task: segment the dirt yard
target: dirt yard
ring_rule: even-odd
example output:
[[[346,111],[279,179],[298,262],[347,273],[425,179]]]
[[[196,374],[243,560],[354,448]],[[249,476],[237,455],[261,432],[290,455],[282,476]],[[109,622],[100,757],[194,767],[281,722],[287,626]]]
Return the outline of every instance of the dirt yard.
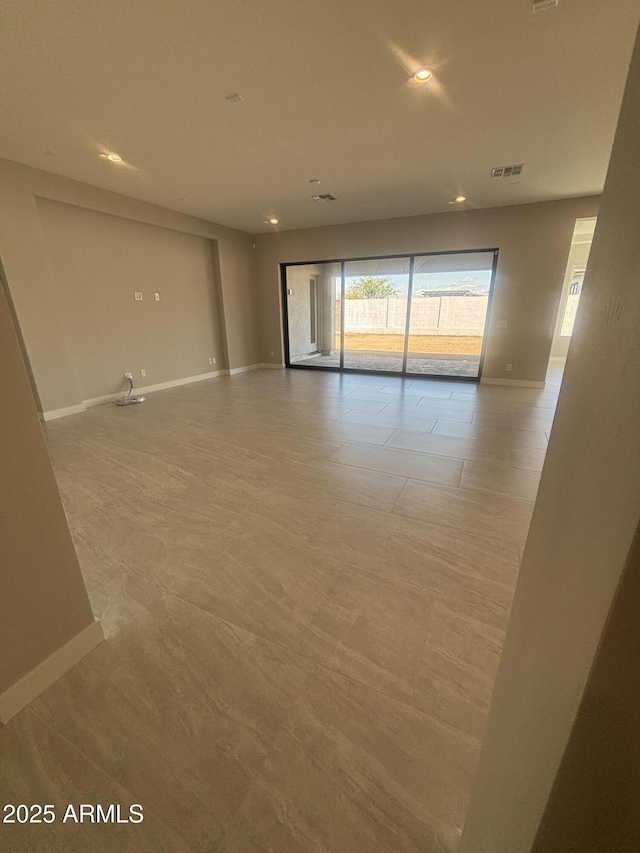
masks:
[[[482,342],[482,336],[446,336],[412,335],[410,341],[409,352],[420,353],[436,353],[468,355],[480,355]],[[361,333],[345,334],[345,348],[349,350],[360,350],[390,352],[403,352],[405,338],[401,335],[381,335]],[[338,334],[336,346],[339,350],[340,338]]]

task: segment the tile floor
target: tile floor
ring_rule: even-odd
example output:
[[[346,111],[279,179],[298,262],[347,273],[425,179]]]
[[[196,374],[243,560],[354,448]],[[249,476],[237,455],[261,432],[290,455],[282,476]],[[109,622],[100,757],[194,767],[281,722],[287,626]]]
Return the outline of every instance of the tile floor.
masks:
[[[104,406],[46,425],[46,436],[94,609],[109,639],[0,731],[0,799],[6,802],[143,804],[146,817],[141,825],[0,826],[2,851],[194,851],[298,853],[441,853],[454,850],[462,826],[560,380],[558,369],[544,391],[303,371],[262,371],[156,393],[141,407]]]

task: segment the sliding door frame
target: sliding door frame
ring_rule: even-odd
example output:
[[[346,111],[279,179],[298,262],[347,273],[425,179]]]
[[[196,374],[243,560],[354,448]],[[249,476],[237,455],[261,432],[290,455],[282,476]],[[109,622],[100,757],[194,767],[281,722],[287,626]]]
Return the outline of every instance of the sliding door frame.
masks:
[[[484,364],[488,328],[490,322],[499,251],[499,247],[488,248],[419,252],[357,257],[285,262],[280,263],[282,317],[285,365],[289,369],[295,369],[370,375],[392,376],[412,379],[421,378],[448,381],[477,382],[481,380]],[[406,368],[408,356],[415,262],[415,258],[452,255],[475,254],[489,254],[493,255],[489,292],[477,376],[473,377],[409,372]],[[345,307],[345,296],[346,284],[345,267],[348,262],[365,261],[390,260],[408,257],[410,264],[407,311],[402,366],[401,372],[344,367]],[[339,366],[316,365],[291,363],[289,339],[287,272],[288,267],[319,265],[325,264],[340,264],[340,282],[341,302],[340,325],[340,359]]]

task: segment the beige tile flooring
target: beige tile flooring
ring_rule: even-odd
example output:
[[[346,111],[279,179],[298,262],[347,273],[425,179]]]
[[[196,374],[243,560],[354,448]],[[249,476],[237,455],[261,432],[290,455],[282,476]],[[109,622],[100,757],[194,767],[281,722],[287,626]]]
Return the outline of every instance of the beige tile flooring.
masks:
[[[440,853],[454,850],[466,808],[560,380],[555,374],[545,391],[292,370],[262,371],[157,393],[140,407],[103,406],[46,426],[47,439],[93,605],[109,639],[0,731],[0,799],[7,802],[143,804],[146,816],[142,825],[0,827],[2,851],[199,851],[305,853]]]

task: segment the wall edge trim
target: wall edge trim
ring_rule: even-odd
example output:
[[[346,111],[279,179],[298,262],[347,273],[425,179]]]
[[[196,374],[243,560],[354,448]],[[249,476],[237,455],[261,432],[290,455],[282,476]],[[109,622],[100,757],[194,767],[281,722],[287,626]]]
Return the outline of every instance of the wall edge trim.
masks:
[[[105,638],[100,620],[95,620],[33,669],[0,694],[0,725],[4,725],[101,643]]]
[[[544,389],[546,385],[545,381],[519,380],[513,379],[491,378],[481,378],[481,384],[521,387]]]

